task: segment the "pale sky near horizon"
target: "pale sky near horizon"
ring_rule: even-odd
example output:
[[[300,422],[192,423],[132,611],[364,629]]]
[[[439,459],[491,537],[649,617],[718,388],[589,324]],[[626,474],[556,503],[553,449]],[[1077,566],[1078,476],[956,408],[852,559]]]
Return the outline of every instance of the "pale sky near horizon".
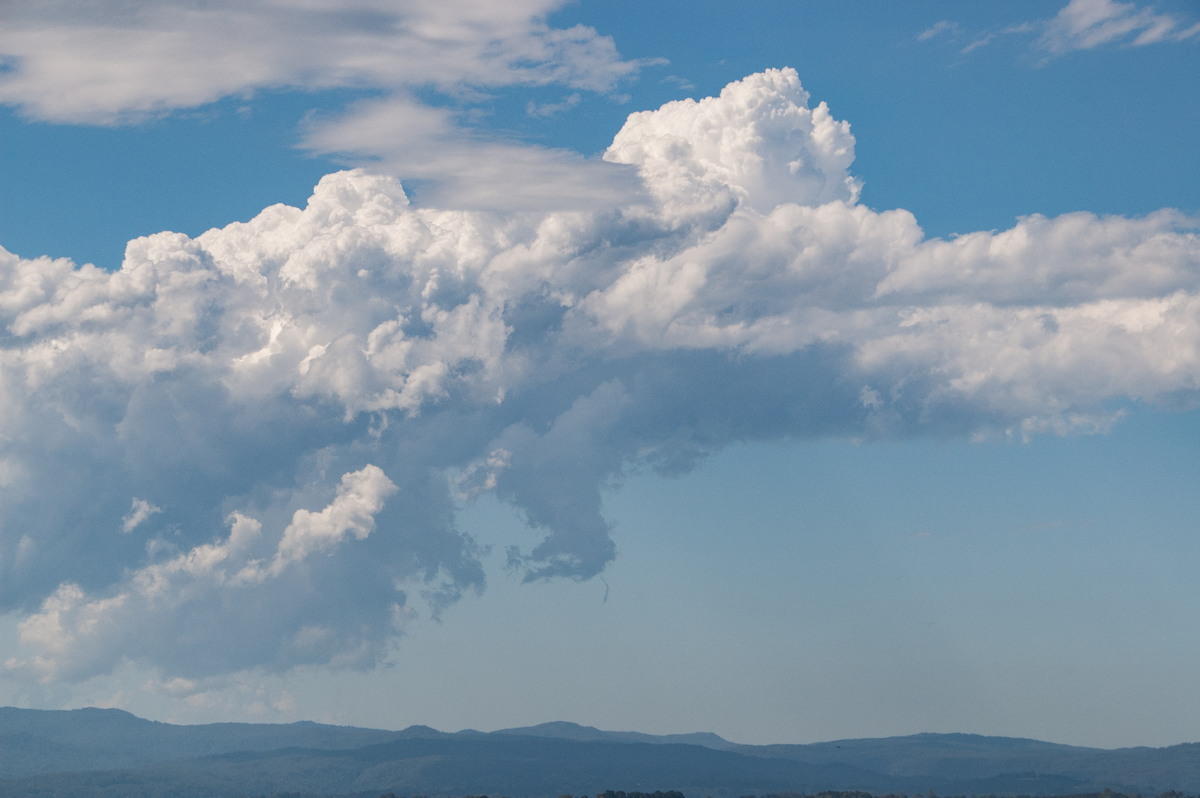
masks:
[[[0,652],[0,704],[54,709],[98,704],[175,722],[315,720],[384,728],[495,729],[557,720],[652,733],[712,731],[739,743],[801,742],[934,731],[1005,735],[1104,747],[1199,741],[1200,489],[1200,8],[1193,2],[635,2],[300,0],[11,4],[0,1]]]

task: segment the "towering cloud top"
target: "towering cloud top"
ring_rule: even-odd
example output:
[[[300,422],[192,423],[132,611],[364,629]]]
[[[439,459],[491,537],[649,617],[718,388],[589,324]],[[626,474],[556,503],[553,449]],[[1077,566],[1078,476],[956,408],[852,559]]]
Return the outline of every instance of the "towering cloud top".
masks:
[[[20,651],[4,664],[10,671],[46,681],[87,678],[128,661],[193,681],[247,668],[284,670],[305,662],[364,668],[386,656],[407,616],[438,609],[484,583],[479,551],[454,514],[464,497],[488,491],[518,507],[545,539],[511,558],[531,578],[593,576],[615,556],[601,508],[601,487],[634,463],[676,473],[731,441],[826,436],[873,438],[925,432],[982,436],[1103,429],[1133,400],[1196,399],[1200,383],[1200,240],[1197,221],[1166,210],[1137,220],[1079,214],[1021,219],[1012,230],[928,241],[906,211],[878,212],[858,204],[849,127],[809,100],[793,70],[773,70],[732,84],[716,97],[630,116],[605,158],[637,167],[645,188],[619,210],[488,213],[414,207],[392,179],[355,170],[324,177],[305,209],[274,205],[250,221],[189,238],[168,232],[130,242],[120,271],[0,254],[0,607],[23,614]]]
[[[856,201],[859,187],[848,171],[854,157],[854,140],[847,123],[834,120],[823,101],[814,110],[808,107],[809,97],[794,70],[777,68],[728,85],[719,97],[671,102],[657,110],[632,114],[604,156],[609,161],[636,165],[658,202],[672,209],[681,205],[694,212],[697,203],[721,206],[724,199],[764,212],[784,203],[815,205],[837,200]]]

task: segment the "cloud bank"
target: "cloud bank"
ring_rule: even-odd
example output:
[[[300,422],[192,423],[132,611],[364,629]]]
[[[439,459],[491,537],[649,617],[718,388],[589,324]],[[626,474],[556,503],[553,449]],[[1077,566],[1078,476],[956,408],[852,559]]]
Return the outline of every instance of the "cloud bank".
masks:
[[[911,213],[859,205],[850,127],[810,100],[793,70],[755,74],[710,97],[631,115],[598,168],[637,173],[643,186],[616,208],[506,212],[413,207],[395,179],[357,169],[326,176],[303,209],[276,205],[252,219],[197,236],[163,233],[129,242],[123,267],[112,273],[62,260],[0,257],[0,608],[21,615],[20,648],[5,664],[10,671],[40,681],[83,680],[129,662],[186,682],[254,668],[281,672],[305,664],[368,668],[386,658],[411,614],[435,612],[484,584],[481,550],[454,518],[459,503],[485,491],[517,507],[543,540],[531,548],[509,550],[510,562],[529,579],[593,577],[615,556],[601,493],[631,468],[682,474],[707,454],[734,441],[842,437],[867,439],[917,435],[1014,436],[1104,430],[1130,402],[1194,403],[1200,394],[1200,221],[1166,209],[1140,219],[1076,214],[1021,218],[1011,230],[927,240]]]

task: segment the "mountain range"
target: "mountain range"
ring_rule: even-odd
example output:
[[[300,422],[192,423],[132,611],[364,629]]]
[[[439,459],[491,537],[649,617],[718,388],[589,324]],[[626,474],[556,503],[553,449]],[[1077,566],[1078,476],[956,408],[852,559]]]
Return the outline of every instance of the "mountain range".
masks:
[[[260,796],[432,796],[501,795],[513,798],[594,794],[607,790],[638,791],[679,790],[691,798],[715,798],[838,790],[883,793],[962,795],[1079,795],[1104,791],[1151,794],[1173,791],[1200,793],[1200,744],[1112,749],[1078,747],[1025,739],[959,734],[929,734],[808,744],[740,745],[710,733],[667,735],[604,731],[563,721],[485,733],[469,730],[446,734],[422,725],[391,731],[311,723],[177,725],[146,720],[117,709],[41,710],[0,708],[0,798],[164,798]]]

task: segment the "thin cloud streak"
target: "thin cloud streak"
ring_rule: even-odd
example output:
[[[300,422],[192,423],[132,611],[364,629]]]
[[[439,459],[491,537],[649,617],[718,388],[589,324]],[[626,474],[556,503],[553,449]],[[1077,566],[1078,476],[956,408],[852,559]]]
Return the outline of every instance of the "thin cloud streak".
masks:
[[[959,49],[963,56],[989,45],[1002,36],[1033,37],[1028,46],[1041,56],[1043,64],[1072,52],[1090,50],[1106,46],[1140,47],[1154,44],[1186,42],[1200,38],[1200,21],[1190,23],[1174,15],[1158,13],[1151,7],[1111,0],[1070,0],[1053,18],[1029,21],[994,30],[968,33],[971,40]],[[961,41],[964,32],[959,24],[950,20],[942,20],[917,35],[918,42],[942,37]]]
[[[1123,44],[1136,47],[1159,43],[1184,41],[1200,34],[1200,21],[1187,28],[1184,22],[1172,15],[1155,13],[1150,7],[1140,7],[1134,3],[1122,3],[1115,0],[1072,0],[1053,19],[1044,24],[1035,46],[1051,55],[1060,55],[1077,50],[1086,50],[1109,44]]]

